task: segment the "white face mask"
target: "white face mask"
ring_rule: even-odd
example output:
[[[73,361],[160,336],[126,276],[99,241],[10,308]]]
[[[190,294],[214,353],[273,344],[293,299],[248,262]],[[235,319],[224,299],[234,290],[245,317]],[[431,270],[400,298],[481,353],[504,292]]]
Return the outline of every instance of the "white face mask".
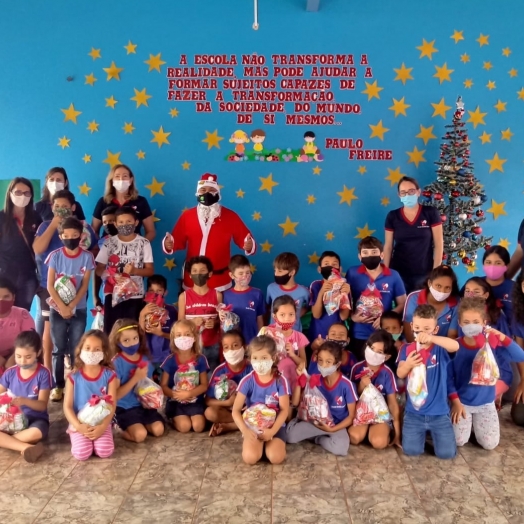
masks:
[[[271,370],[273,366],[273,361],[271,360],[257,360],[255,361],[251,361],[251,364],[254,370],[257,374],[263,375],[267,375]]]
[[[435,290],[431,285],[429,288],[430,292],[435,300],[439,302],[443,302],[444,301],[449,297],[451,293],[449,292],[446,293]]]
[[[96,365],[100,363],[104,358],[104,353],[100,351],[94,352],[87,351],[82,349],[80,353],[80,358],[84,364],[89,365]]]
[[[181,336],[179,337],[175,337],[174,339],[174,343],[176,347],[182,351],[186,351],[192,349],[193,345],[194,345],[195,341],[194,337],[186,336]]]
[[[466,324],[462,326],[461,327],[461,328],[465,336],[470,337],[474,337],[479,335],[483,332],[484,326],[481,324]]]
[[[368,346],[366,346],[365,351],[365,359],[368,364],[372,366],[378,366],[382,365],[385,361],[386,357],[386,355],[379,353],[377,353],[372,349]]]
[[[48,181],[47,183],[47,187],[51,195],[54,195],[57,191],[61,191],[65,188],[65,184],[61,182],[53,181]]]
[[[29,203],[31,199],[31,197],[23,196],[17,196],[12,193],[11,192],[10,196],[12,203],[17,207],[26,207]]]
[[[113,180],[113,186],[117,191],[122,193],[127,191],[132,183],[128,180]]]
[[[224,351],[223,355],[225,360],[228,364],[235,365],[239,363],[243,360],[245,355],[245,351],[243,347],[236,350],[234,350]]]
[[[319,371],[322,376],[323,377],[327,377],[335,373],[338,368],[337,364],[334,365],[329,367],[325,367],[317,366]]]

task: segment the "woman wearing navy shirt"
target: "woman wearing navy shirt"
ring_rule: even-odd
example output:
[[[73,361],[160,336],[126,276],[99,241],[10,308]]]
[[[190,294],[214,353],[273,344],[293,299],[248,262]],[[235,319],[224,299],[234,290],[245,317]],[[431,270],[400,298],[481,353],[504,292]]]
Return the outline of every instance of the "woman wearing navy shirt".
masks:
[[[499,245],[495,245],[485,250],[483,257],[483,269],[486,276],[485,279],[491,286],[495,297],[501,304],[509,323],[513,317],[512,306],[512,293],[514,282],[506,276],[506,271],[510,261],[510,255],[507,249]]]
[[[413,177],[403,177],[398,183],[398,194],[404,207],[389,212],[386,218],[385,227],[384,265],[396,270],[401,276],[408,293],[420,288],[421,283],[432,269],[441,265],[443,254],[443,234],[440,214],[436,208],[429,206],[422,206],[417,202],[421,192],[419,184]]]

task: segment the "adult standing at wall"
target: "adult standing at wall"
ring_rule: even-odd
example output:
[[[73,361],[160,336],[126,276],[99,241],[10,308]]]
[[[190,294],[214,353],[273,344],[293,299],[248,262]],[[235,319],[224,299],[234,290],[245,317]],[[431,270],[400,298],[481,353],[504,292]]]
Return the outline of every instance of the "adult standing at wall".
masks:
[[[0,276],[6,278],[16,286],[16,292],[14,305],[25,309],[29,311],[38,286],[37,269],[35,258],[32,247],[36,231],[42,221],[34,209],[34,189],[32,184],[28,179],[21,177],[16,177],[10,183],[6,193],[4,207],[0,214]]]
[[[523,219],[520,225],[517,236],[517,246],[511,257],[510,262],[507,268],[506,273],[506,278],[512,278],[516,275],[519,270],[524,270],[524,252],[523,248],[524,238],[524,221]]]
[[[174,227],[171,235],[167,234],[163,242],[164,251],[169,254],[179,250],[187,249],[186,259],[201,255],[208,257],[213,265],[213,273],[208,283],[209,288],[214,288],[218,291],[223,291],[231,287],[228,265],[231,257],[230,250],[231,241],[244,250],[246,255],[252,255],[256,250],[256,244],[248,228],[236,213],[220,204],[221,195],[216,175],[205,173],[197,183],[196,197],[198,205],[183,212]],[[188,271],[184,271],[184,288],[192,287],[192,282]]]
[[[386,217],[385,228],[384,264],[398,271],[405,285],[407,294],[419,289],[431,270],[441,265],[443,254],[443,232],[441,219],[438,210],[431,206],[421,206],[418,201],[421,192],[420,187],[416,179],[409,177],[403,177],[398,184],[398,195],[404,207],[390,211]]]

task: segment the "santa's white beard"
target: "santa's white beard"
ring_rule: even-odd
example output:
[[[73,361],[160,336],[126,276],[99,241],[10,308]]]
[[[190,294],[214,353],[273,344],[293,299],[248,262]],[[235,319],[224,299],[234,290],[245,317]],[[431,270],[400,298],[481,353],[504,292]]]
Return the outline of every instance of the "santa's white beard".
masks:
[[[197,212],[199,219],[203,221],[206,225],[210,221],[211,225],[213,223],[215,218],[219,217],[221,212],[221,204],[218,202],[210,206],[208,206],[201,204],[197,204]]]

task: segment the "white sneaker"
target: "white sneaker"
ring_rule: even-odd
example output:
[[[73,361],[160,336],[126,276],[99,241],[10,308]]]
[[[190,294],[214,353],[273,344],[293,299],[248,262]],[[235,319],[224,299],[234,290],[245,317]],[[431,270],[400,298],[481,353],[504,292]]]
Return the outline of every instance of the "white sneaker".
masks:
[[[54,402],[58,402],[62,400],[63,398],[63,389],[61,388],[54,388],[51,392],[50,396],[50,400]]]

